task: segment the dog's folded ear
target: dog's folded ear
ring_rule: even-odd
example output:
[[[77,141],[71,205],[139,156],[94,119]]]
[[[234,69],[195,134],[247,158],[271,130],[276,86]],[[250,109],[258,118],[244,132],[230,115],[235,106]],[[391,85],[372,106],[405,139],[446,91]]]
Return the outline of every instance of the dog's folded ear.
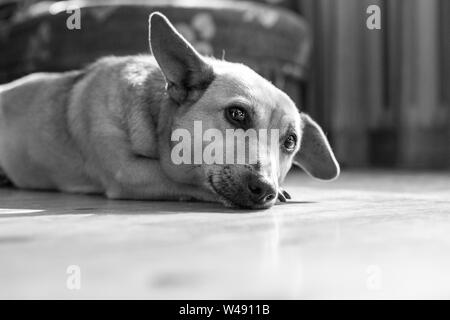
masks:
[[[150,48],[164,75],[167,83],[167,90],[170,97],[179,103],[189,101],[194,102],[214,79],[214,73],[212,68],[200,55],[184,37],[179,33],[165,16],[158,12],[150,14],[149,25]]]
[[[306,114],[301,113],[303,132],[299,150],[295,156],[293,163],[300,167],[313,177],[324,180],[330,180],[336,178],[340,172],[339,164],[337,162],[325,135],[319,125]]]

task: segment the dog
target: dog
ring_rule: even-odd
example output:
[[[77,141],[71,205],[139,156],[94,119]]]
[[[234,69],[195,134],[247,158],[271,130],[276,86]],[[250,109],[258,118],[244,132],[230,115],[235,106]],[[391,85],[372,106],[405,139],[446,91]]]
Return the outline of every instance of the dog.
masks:
[[[192,200],[216,202],[235,208],[264,209],[271,207],[277,200],[284,201],[291,196],[280,187],[292,164],[297,164],[313,177],[324,180],[332,180],[338,176],[340,169],[325,135],[319,125],[306,114],[301,112],[287,95],[247,66],[200,55],[161,13],[153,12],[149,19],[149,34],[151,55],[102,58],[82,70],[59,73],[42,73],[32,74],[0,87],[0,170],[17,188],[48,190],[87,194],[103,194],[112,199],[169,200]],[[279,144],[275,159],[273,152],[260,152],[255,164],[175,164],[170,157],[174,142],[171,136],[175,129],[182,128],[192,133],[194,121],[201,121],[205,129],[214,128],[224,133],[227,129],[279,129]]]

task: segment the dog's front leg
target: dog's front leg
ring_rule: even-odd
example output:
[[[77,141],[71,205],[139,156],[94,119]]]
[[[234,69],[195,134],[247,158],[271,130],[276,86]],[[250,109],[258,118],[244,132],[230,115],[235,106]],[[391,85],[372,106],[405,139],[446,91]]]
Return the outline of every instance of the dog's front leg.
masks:
[[[212,193],[199,187],[191,185],[176,183],[167,177],[161,167],[159,160],[131,155],[114,164],[114,169],[109,172],[108,178],[103,180],[106,182],[105,188],[107,197],[111,199],[127,199],[150,200],[180,200],[193,198],[201,201],[216,202],[217,200]]]

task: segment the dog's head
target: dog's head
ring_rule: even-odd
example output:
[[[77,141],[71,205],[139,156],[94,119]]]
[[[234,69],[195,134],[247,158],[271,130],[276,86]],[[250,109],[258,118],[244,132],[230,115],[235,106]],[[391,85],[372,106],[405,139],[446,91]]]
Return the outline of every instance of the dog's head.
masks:
[[[251,208],[268,208],[276,202],[277,198],[282,197],[280,185],[293,163],[297,164],[313,177],[325,180],[333,179],[339,175],[339,167],[322,129],[307,115],[299,112],[292,100],[283,92],[245,65],[203,57],[181,36],[164,16],[159,13],[153,13],[150,17],[150,43],[152,52],[166,80],[166,93],[173,102],[170,127],[171,133],[170,140],[164,143],[171,146],[165,151],[163,167],[171,178],[179,182],[193,184],[209,189],[224,205]]]

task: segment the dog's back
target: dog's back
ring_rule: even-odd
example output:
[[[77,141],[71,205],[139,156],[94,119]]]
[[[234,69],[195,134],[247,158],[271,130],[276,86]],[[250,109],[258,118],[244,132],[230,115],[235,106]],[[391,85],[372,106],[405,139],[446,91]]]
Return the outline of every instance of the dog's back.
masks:
[[[0,90],[0,165],[1,171],[19,173],[9,177],[19,187],[49,189],[54,188],[51,178],[51,173],[46,170],[50,164],[48,160],[55,161],[54,165],[62,166],[61,159],[68,156],[73,157],[70,151],[70,138],[65,121],[68,103],[73,86],[83,75],[79,70],[60,74],[40,73],[30,75],[3,86]],[[60,147],[55,149],[55,143]],[[39,132],[39,138],[35,134]],[[30,175],[34,179],[29,179]]]
[[[0,177],[6,182],[6,176],[17,186],[22,188],[55,189],[76,192],[99,192],[100,188],[93,184],[86,173],[86,156],[93,156],[94,150],[87,150],[92,131],[121,131],[120,123],[128,118],[126,112],[139,112],[139,108],[160,103],[152,100],[161,95],[155,93],[164,89],[164,81],[153,58],[149,56],[134,56],[130,57],[109,57],[101,59],[82,70],[62,73],[35,73],[22,78],[0,87]],[[148,145],[155,147],[151,140]]]

